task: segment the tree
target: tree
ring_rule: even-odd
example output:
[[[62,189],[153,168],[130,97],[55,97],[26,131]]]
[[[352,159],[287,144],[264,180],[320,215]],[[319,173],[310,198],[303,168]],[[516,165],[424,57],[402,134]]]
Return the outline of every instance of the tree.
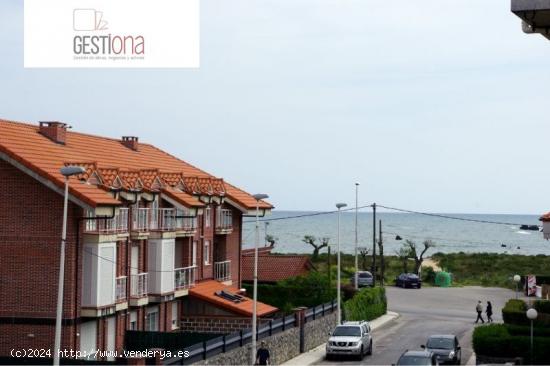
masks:
[[[319,255],[319,251],[323,248],[328,247],[330,239],[326,237],[322,238],[321,239],[321,244],[317,244],[317,239],[315,236],[309,235],[305,235],[303,239],[302,240],[303,242],[313,246],[314,250],[313,252],[312,259],[314,261],[318,260]]]
[[[369,255],[369,250],[367,247],[363,247],[359,250],[359,254],[361,258],[361,261],[363,270],[366,270],[367,268],[367,259]]]
[[[415,242],[407,239],[404,245],[409,251],[409,256],[414,259],[415,263],[415,272],[418,276],[420,274],[420,270],[423,260],[424,255],[430,248],[435,247],[435,243],[431,240],[428,239],[423,242],[423,248],[418,256],[418,251],[420,250]]]
[[[397,250],[395,252],[398,257],[402,262],[403,268],[403,273],[408,273],[408,260],[410,256],[410,250],[405,243],[404,243],[402,247],[401,247]]]
[[[278,240],[278,238],[270,234],[265,236],[265,240],[271,245],[269,246],[273,248]]]

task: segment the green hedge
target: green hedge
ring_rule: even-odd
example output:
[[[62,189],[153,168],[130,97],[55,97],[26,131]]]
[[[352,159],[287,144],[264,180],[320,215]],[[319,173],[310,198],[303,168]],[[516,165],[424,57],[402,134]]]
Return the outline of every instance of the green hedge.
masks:
[[[530,336],[518,335],[514,335],[510,334],[509,326],[502,324],[492,324],[483,326],[476,327],[473,334],[473,347],[476,354],[484,356],[509,358],[522,357],[525,361],[525,363],[529,363],[530,357]],[[535,336],[534,341],[533,364],[547,364],[550,359],[550,338],[545,337]]]
[[[380,287],[376,287],[374,288],[365,288],[356,293],[354,297],[343,304],[343,315],[345,320],[355,321],[358,320],[365,320],[369,321],[386,314],[387,308],[387,301],[385,291],[385,289]]]
[[[538,300],[534,302],[534,307],[539,313],[543,313],[550,314],[550,301],[548,300]]]
[[[308,275],[277,282],[276,284],[258,284],[258,301],[269,304],[278,308],[285,313],[291,313],[293,308],[300,307],[312,307],[332,301],[336,298],[336,288],[330,284],[327,276],[318,272],[310,272]],[[253,292],[253,284],[242,284],[250,297]]]
[[[513,299],[508,301],[502,311],[504,323],[512,325],[529,326],[530,322],[526,315],[526,312],[528,308],[526,303],[522,300],[517,300]],[[539,300],[534,302],[534,306],[540,314],[534,322],[534,325],[538,327],[549,326],[550,324],[550,314],[549,312],[550,308],[549,301],[544,300],[544,301]]]
[[[516,336],[514,335],[530,336],[530,326],[508,325],[507,326],[508,331],[511,335]],[[534,327],[534,336],[546,337],[550,337],[550,328],[548,327],[544,327],[536,326],[538,327]]]

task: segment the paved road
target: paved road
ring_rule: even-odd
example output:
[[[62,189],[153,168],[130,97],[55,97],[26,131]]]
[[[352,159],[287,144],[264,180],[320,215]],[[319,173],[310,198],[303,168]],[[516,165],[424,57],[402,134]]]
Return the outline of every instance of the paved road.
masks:
[[[466,363],[472,354],[471,338],[476,316],[475,309],[478,300],[491,301],[493,305],[494,321],[501,321],[501,309],[507,300],[515,296],[513,292],[505,289],[495,288],[468,287],[462,288],[437,288],[407,289],[388,287],[387,292],[389,309],[402,315],[398,319],[373,332],[374,342],[374,355],[365,357],[362,362],[354,360],[324,361],[319,364],[352,364],[385,365],[396,363],[400,355],[407,349],[420,349],[420,346],[426,342],[428,336],[432,334],[457,334],[462,348],[462,364]]]

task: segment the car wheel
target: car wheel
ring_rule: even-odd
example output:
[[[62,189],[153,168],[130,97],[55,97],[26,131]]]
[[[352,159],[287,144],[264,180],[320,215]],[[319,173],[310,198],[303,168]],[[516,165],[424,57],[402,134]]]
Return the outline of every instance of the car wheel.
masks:
[[[364,356],[364,349],[362,345],[361,348],[359,356],[359,360],[363,360]]]
[[[460,365],[461,363],[461,358],[460,358],[456,360],[456,365]]]
[[[417,288],[420,289],[421,289],[421,285],[419,284]]]
[[[406,288],[406,286],[405,282],[402,282],[402,288]]]
[[[330,361],[332,357],[331,356],[330,354],[326,354],[325,359],[328,361]]]
[[[369,349],[367,353],[368,356],[369,354],[369,356],[373,354],[373,346],[372,339],[370,342]]]

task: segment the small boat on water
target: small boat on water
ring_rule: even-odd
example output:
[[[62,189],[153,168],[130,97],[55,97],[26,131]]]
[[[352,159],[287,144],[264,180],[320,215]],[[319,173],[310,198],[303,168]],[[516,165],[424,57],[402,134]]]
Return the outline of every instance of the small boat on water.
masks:
[[[540,229],[538,225],[521,225],[520,228],[520,230],[524,230],[539,231]]]

